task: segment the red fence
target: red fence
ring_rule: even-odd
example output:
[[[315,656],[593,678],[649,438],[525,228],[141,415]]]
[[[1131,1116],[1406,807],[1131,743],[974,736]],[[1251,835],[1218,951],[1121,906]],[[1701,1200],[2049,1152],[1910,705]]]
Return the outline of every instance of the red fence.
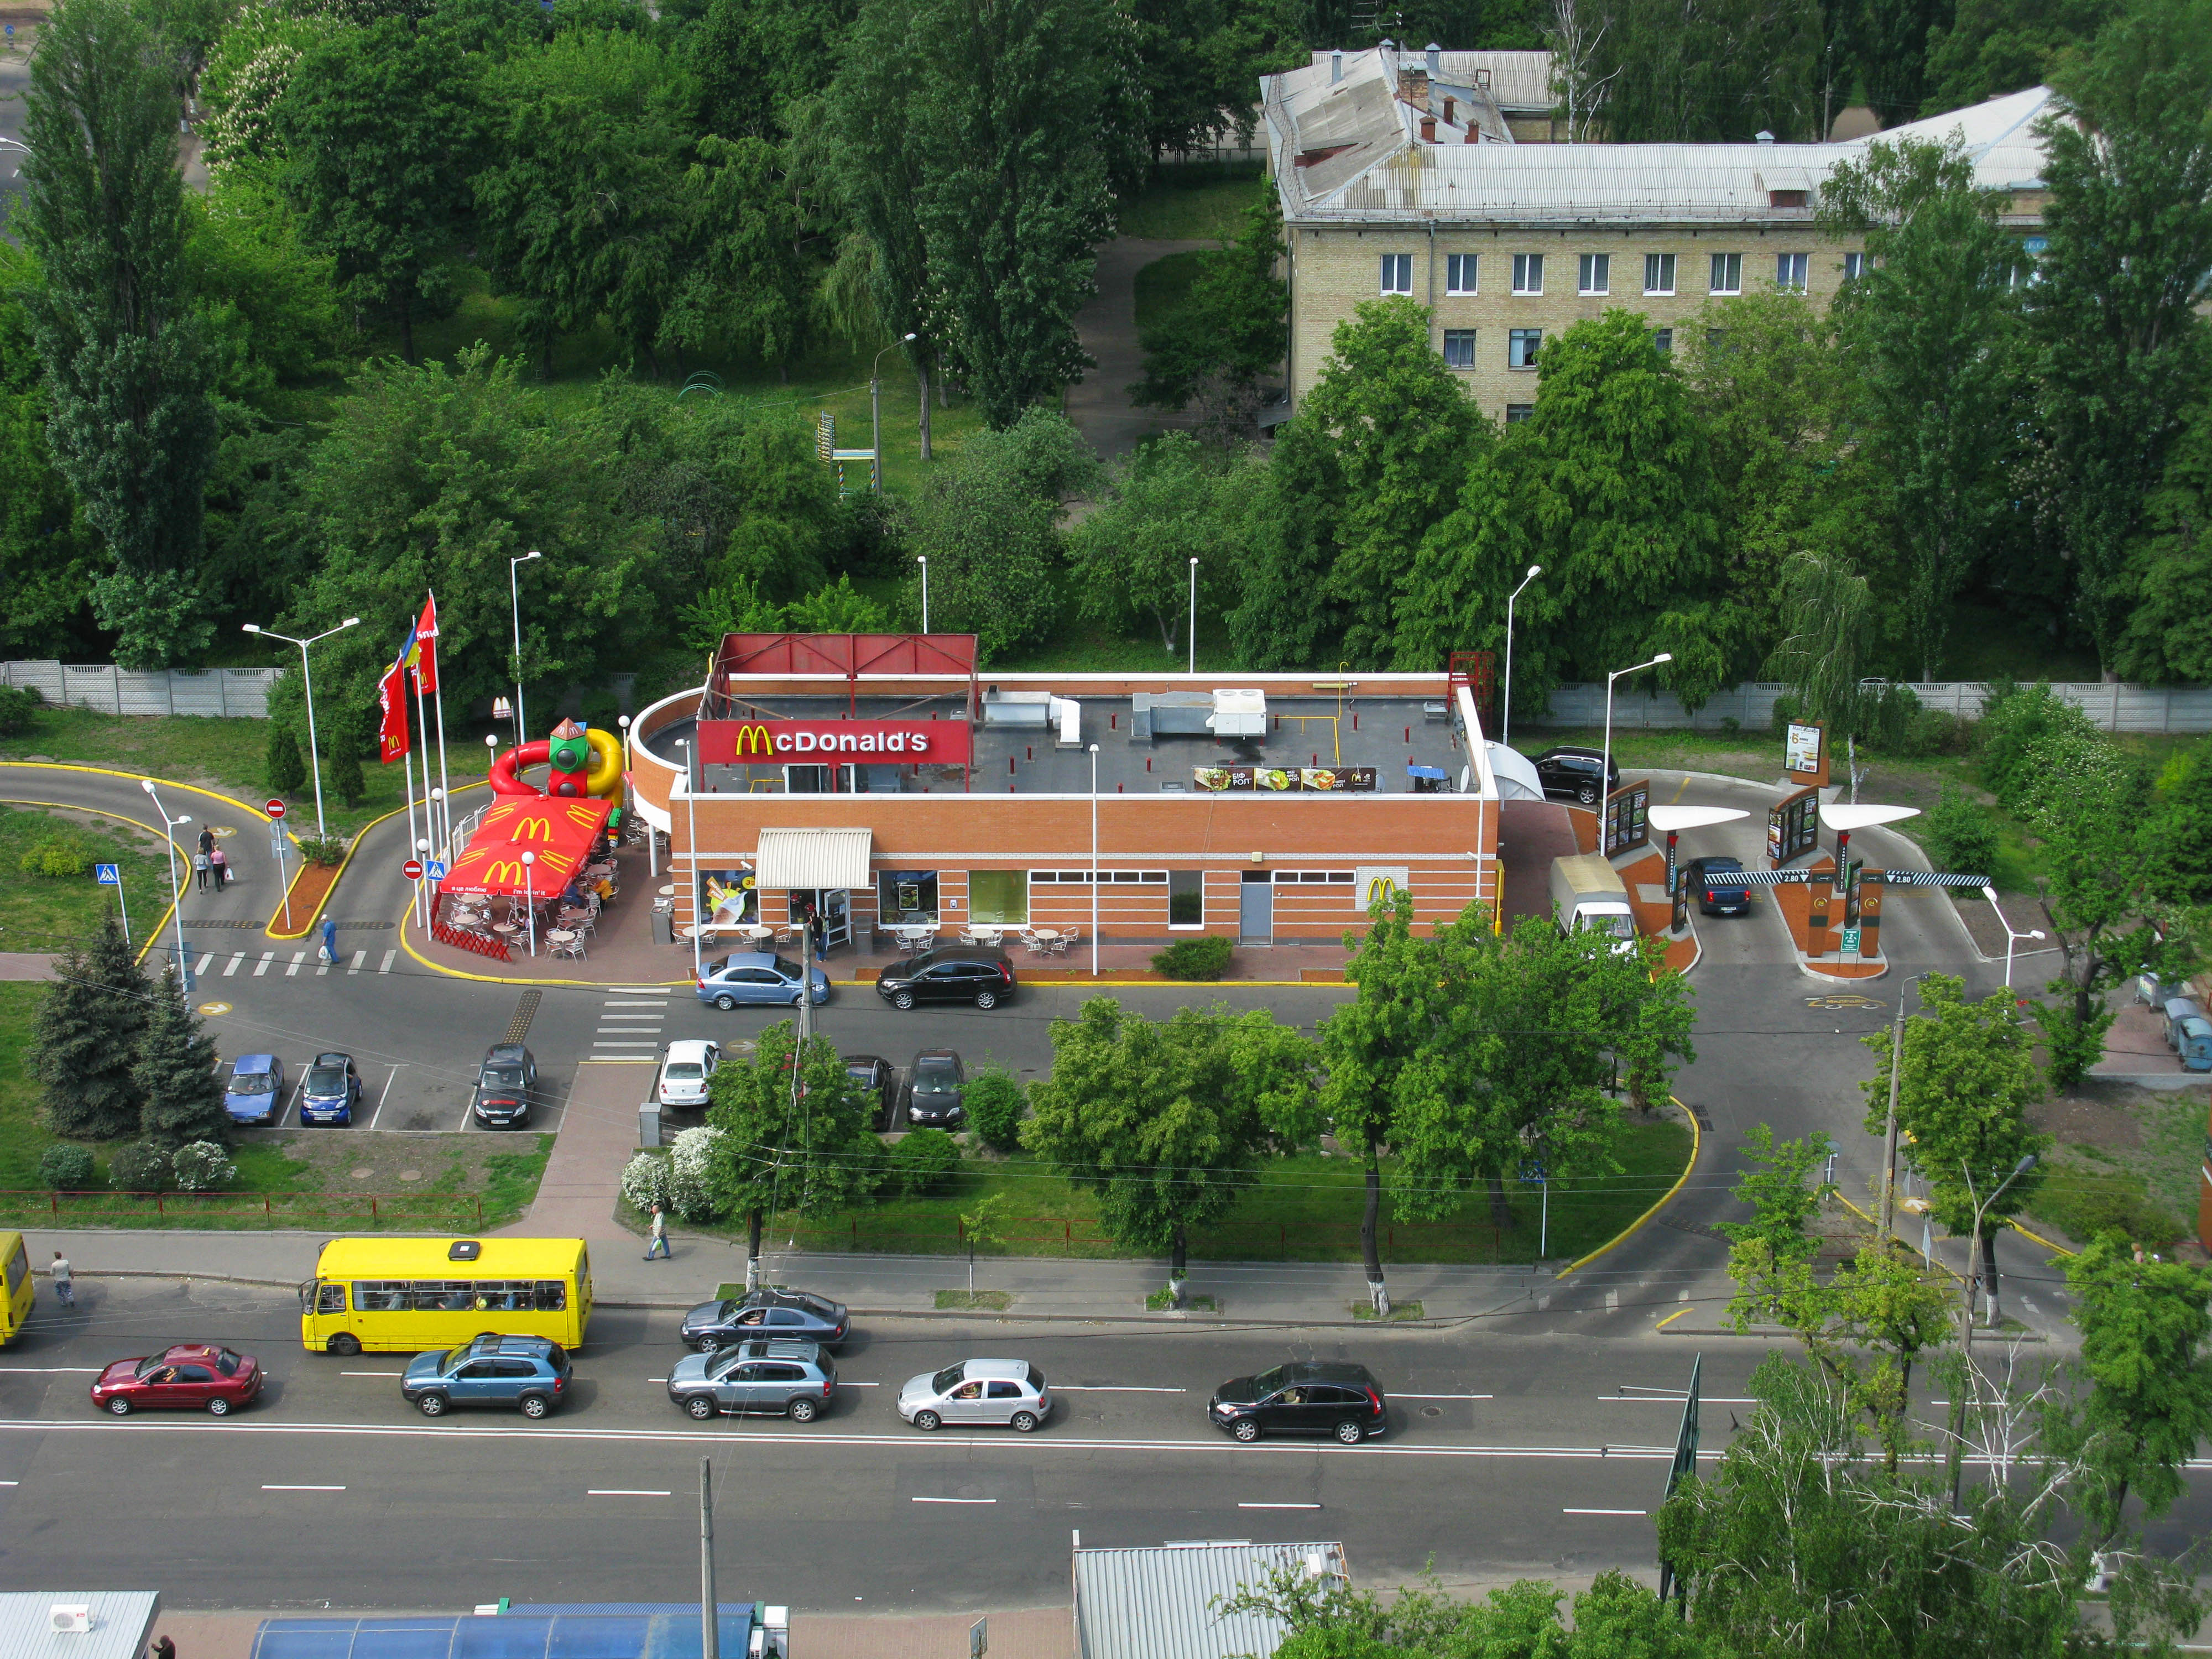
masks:
[[[260,1194],[104,1191],[79,1193],[0,1188],[0,1216],[43,1213],[55,1220],[90,1221],[104,1218],[166,1218],[186,1221],[207,1218],[283,1217],[318,1222],[364,1218],[373,1223],[459,1218],[475,1225],[484,1219],[481,1195],[464,1194]]]
[[[431,931],[433,938],[440,943],[503,962],[512,962],[511,950],[504,939],[472,929],[453,927],[442,920],[447,896],[441,892],[435,896],[432,915]]]

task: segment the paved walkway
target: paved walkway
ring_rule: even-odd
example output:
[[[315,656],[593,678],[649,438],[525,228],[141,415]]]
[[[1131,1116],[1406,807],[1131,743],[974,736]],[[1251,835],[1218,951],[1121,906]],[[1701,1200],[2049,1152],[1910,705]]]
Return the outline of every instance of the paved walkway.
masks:
[[[1133,284],[1139,270],[1172,253],[1214,247],[1213,241],[1119,238],[1101,246],[1097,253],[1095,297],[1077,314],[1076,324],[1082,348],[1097,364],[1066,393],[1065,413],[1103,457],[1111,461],[1133,451],[1142,438],[1155,431],[1195,425],[1195,417],[1134,408],[1127,389],[1142,376],[1143,364],[1133,312]]]

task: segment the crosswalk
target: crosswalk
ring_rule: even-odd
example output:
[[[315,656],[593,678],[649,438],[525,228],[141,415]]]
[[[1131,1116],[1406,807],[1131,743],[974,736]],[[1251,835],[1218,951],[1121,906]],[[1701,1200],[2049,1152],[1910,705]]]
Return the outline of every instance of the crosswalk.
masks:
[[[652,1059],[658,1051],[670,999],[666,988],[647,987],[640,988],[612,988],[605,1000],[592,1047],[592,1058],[603,1060]]]
[[[238,974],[249,961],[252,961],[252,976],[258,978],[268,974],[279,957],[276,951],[264,951],[255,957],[248,951],[232,953],[219,971],[222,977],[228,978]],[[297,976],[312,955],[308,951],[295,952],[283,970],[286,977]],[[383,951],[381,960],[374,971],[380,975],[392,974],[398,952],[396,947]],[[220,958],[218,952],[202,955],[195,967],[197,975],[205,978]],[[363,972],[368,955],[366,951],[356,951],[343,969],[349,975]],[[319,963],[315,973],[324,976],[331,971],[331,964]]]

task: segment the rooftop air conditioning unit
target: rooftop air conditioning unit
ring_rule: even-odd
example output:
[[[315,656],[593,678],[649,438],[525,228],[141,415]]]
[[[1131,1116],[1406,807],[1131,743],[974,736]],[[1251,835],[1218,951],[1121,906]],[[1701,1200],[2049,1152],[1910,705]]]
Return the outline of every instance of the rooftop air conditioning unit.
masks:
[[[1264,690],[1217,690],[1212,695],[1213,713],[1206,723],[1216,737],[1261,737],[1267,730],[1266,696]]]
[[[93,1626],[90,1604],[76,1603],[53,1603],[50,1609],[50,1622],[52,1632],[58,1634],[87,1634]]]

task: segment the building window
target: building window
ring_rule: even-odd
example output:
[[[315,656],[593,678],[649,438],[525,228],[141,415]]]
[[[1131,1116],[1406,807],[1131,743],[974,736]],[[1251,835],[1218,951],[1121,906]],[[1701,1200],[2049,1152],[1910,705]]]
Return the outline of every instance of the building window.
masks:
[[[1543,290],[1543,275],[1544,256],[1538,254],[1515,254],[1512,258],[1512,293],[1516,295],[1540,295]]]
[[[989,870],[969,872],[969,914],[972,922],[1006,926],[1026,926],[1029,914],[1028,872],[1022,871]]]
[[[1843,264],[1843,274],[1846,281],[1855,280],[1865,275],[1870,268],[1869,256],[1863,252],[1850,252],[1844,255]]]
[[[1102,869],[1097,872],[1099,885],[1167,884],[1170,873],[1164,870]],[[1090,885],[1092,872],[1085,869],[1037,870],[1029,872],[1031,884]]]
[[[1802,293],[1807,289],[1808,276],[1809,254],[1802,252],[1777,254],[1776,287],[1780,290]]]
[[[1443,331],[1443,356],[1448,367],[1459,369],[1471,369],[1474,368],[1477,331],[1470,329],[1449,329]]]
[[[1203,927],[1204,920],[1204,872],[1200,871],[1175,871],[1169,872],[1169,924],[1171,929]]]
[[[1671,354],[1673,344],[1673,331],[1671,328],[1662,328],[1652,331],[1652,338],[1656,349],[1662,354]]]
[[[1509,346],[1509,368],[1514,369],[1535,369],[1542,338],[1541,329],[1527,328],[1510,330]]]
[[[1478,256],[1474,254],[1450,254],[1446,257],[1446,294],[1455,295],[1473,295],[1478,292]]]
[[[1329,884],[1352,886],[1355,882],[1354,872],[1348,871],[1293,871],[1278,870],[1273,872],[1273,880],[1277,884]]]
[[[1609,254],[1584,254],[1579,256],[1578,293],[1583,295],[1602,295],[1609,294]]]
[[[1644,257],[1644,293],[1649,296],[1668,296],[1674,295],[1676,255],[1670,253],[1650,253]]]
[[[1516,404],[1510,403],[1505,407],[1505,423],[1509,426],[1518,424],[1529,419],[1533,414],[1534,404],[1524,403]]]
[[[883,926],[906,924],[934,923],[939,920],[937,872],[933,871],[882,872],[878,877],[878,923]]]
[[[1741,292],[1741,268],[1742,256],[1739,253],[1717,253],[1711,256],[1710,292],[1715,295],[1735,295]]]
[[[1413,289],[1413,258],[1410,253],[1381,255],[1381,293],[1384,295],[1411,295]]]

